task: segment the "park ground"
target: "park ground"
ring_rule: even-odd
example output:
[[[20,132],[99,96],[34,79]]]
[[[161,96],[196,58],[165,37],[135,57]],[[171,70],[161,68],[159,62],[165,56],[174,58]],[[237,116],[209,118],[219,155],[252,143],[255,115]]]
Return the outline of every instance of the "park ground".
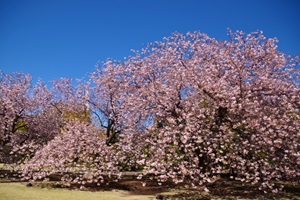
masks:
[[[217,200],[225,199],[229,200],[240,199],[271,200],[271,199],[300,200],[300,186],[287,183],[283,183],[285,187],[284,191],[277,194],[267,193],[260,191],[256,187],[249,184],[242,184],[238,181],[234,181],[224,178],[208,186],[209,192],[205,192],[202,187],[192,188],[185,184],[179,185],[174,185],[167,183],[160,185],[153,181],[149,180],[144,180],[147,184],[146,186],[142,186],[141,180],[131,179],[121,180],[118,182],[113,182],[106,185],[98,186],[87,185],[86,187],[81,187],[74,185],[67,188],[63,186],[58,182],[53,181],[47,182],[35,182],[29,185],[28,182],[22,182],[19,178],[7,177],[3,176],[0,179],[0,200],[70,200],[68,199],[77,200],[144,200],[156,200],[160,195],[163,199],[194,200]]]

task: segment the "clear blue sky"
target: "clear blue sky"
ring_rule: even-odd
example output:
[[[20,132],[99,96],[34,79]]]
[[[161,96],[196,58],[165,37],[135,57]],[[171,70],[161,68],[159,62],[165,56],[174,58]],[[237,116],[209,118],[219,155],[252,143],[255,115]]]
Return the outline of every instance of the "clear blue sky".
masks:
[[[65,77],[80,78],[93,71],[98,61],[104,61],[108,58],[121,59],[131,54],[130,49],[142,49],[147,43],[159,40],[175,31],[184,33],[197,30],[219,39],[227,39],[227,28],[234,30],[241,30],[247,33],[253,31],[262,30],[267,37],[277,37],[279,41],[279,49],[290,54],[300,54],[300,1],[295,0],[171,0],[0,0],[0,69],[6,73],[20,71],[30,73],[36,81],[39,76],[46,82],[56,78]]]

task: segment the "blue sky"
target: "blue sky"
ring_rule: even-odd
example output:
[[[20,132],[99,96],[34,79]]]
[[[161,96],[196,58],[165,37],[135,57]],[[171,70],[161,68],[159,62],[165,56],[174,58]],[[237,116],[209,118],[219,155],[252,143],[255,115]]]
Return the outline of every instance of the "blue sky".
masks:
[[[296,0],[184,0],[0,0],[0,69],[6,73],[19,71],[30,73],[35,81],[39,77],[47,83],[56,78],[65,77],[80,78],[93,71],[98,61],[104,61],[108,58],[121,59],[131,54],[130,49],[138,50],[144,47],[147,43],[159,40],[175,31],[183,33],[198,30],[220,40],[228,39],[227,27],[234,31],[241,30],[247,33],[261,29],[267,37],[278,37],[280,50],[291,54],[300,54],[300,1]]]

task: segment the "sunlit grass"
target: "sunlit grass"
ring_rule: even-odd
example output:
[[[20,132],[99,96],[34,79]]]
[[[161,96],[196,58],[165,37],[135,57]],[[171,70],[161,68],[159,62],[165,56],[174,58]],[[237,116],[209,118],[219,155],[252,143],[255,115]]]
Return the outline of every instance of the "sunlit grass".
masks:
[[[124,191],[108,191],[98,192],[78,191],[63,189],[50,189],[44,188],[26,187],[25,183],[0,183],[0,200],[71,200],[69,199],[76,200],[82,200],[86,199],[91,200],[148,200],[155,199],[155,196],[137,195],[131,195]]]

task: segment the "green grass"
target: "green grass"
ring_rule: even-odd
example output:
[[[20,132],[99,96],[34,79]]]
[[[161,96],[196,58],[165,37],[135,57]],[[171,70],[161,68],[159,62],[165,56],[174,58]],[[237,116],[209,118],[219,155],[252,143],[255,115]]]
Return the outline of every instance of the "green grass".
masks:
[[[0,183],[0,200],[71,200],[69,199],[76,200],[150,200],[154,200],[156,196],[136,195],[131,195],[124,191],[108,191],[98,192],[78,191],[63,189],[50,189],[44,188],[26,187],[25,183]]]

